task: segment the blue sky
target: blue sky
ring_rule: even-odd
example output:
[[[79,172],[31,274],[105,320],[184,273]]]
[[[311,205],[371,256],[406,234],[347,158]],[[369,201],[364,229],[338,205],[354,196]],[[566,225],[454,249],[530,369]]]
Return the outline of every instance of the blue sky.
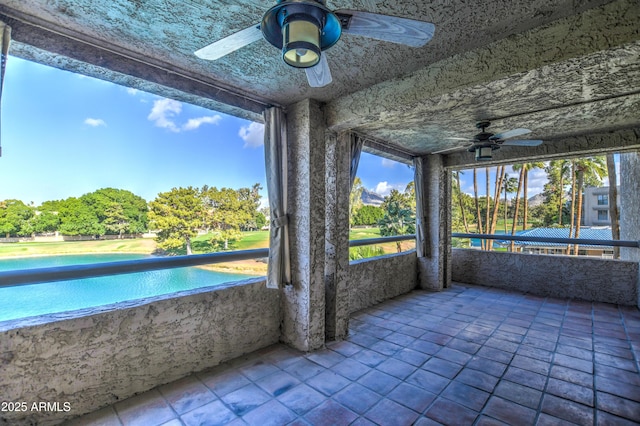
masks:
[[[82,195],[100,188],[111,187],[129,190],[150,202],[159,193],[181,186],[210,186],[239,188],[265,182],[262,125],[199,107],[38,64],[11,56],[7,62],[2,101],[2,156],[0,160],[0,200],[17,199],[38,205],[44,201]],[[413,172],[408,166],[363,153],[358,173],[365,187],[385,195],[393,188],[402,190],[413,177]],[[266,198],[266,187],[262,192]]]

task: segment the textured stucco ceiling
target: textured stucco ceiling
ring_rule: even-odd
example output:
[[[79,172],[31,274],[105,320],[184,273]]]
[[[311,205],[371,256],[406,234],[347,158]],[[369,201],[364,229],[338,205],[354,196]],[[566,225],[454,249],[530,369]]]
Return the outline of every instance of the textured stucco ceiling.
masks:
[[[477,119],[493,119],[495,132],[518,126],[534,129],[533,137],[551,140],[593,132],[640,127],[640,60],[640,4],[635,0],[477,0],[394,1],[378,0],[329,0],[328,8],[364,10],[433,22],[437,28],[432,42],[417,49],[346,34],[327,54],[334,82],[325,88],[309,88],[303,71],[290,68],[282,62],[278,50],[261,40],[212,63],[195,57],[193,51],[257,22],[273,2],[253,0],[220,1],[170,0],[0,0],[0,17],[14,26],[13,54],[187,100],[223,111],[255,119],[265,105],[289,105],[310,97],[326,104],[327,124],[333,130],[353,129],[413,154],[424,154],[456,145],[447,136],[472,137]]]

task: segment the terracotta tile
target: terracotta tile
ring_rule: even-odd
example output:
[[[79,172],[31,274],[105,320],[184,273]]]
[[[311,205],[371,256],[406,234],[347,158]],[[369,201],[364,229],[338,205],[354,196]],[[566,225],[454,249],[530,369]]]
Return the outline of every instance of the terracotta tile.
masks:
[[[366,413],[365,417],[380,425],[387,425],[391,426],[395,425],[399,426],[403,426],[411,424],[418,418],[418,413],[415,412],[395,402],[388,399],[383,399]]]
[[[495,377],[477,370],[465,368],[456,376],[455,381],[464,383],[477,388],[488,392],[492,392],[498,382],[498,378]]]
[[[496,377],[501,377],[507,368],[507,364],[495,361],[490,360],[479,356],[475,356],[467,363],[466,367],[469,368],[481,371],[485,373],[490,374]]]
[[[633,360],[618,357],[598,352],[595,352],[595,362],[598,364],[602,364],[620,369],[626,370],[634,373],[638,372],[636,364]]]
[[[181,416],[182,422],[187,426],[201,426],[199,425],[224,426],[230,424],[233,420],[238,418],[235,414],[224,405],[219,399],[215,401],[205,405],[189,412]]]
[[[516,383],[542,391],[544,388],[546,381],[547,377],[542,375],[515,367],[509,367],[506,372],[503,378]]]
[[[453,381],[441,394],[441,396],[473,410],[480,412],[491,394],[459,382]]]
[[[353,383],[342,390],[332,397],[333,399],[358,414],[363,414],[379,401],[382,397],[377,393],[357,383]]]
[[[405,347],[412,343],[417,338],[398,332],[396,332],[384,338],[383,340],[400,346]]]
[[[210,389],[215,392],[217,396],[221,397],[250,383],[248,379],[238,371],[232,370],[216,370],[212,371],[197,374],[201,381]]]
[[[281,395],[277,398],[280,402],[299,415],[303,414],[325,401],[326,397],[319,392],[305,384],[300,384],[289,391]]]
[[[436,343],[420,339],[419,339],[410,344],[408,348],[430,355],[437,353],[438,351],[442,349],[442,346]]]
[[[251,380],[257,380],[263,377],[273,373],[279,370],[279,369],[270,363],[266,363],[261,360],[256,360],[252,364],[242,368],[240,370],[245,376]]]
[[[309,360],[326,368],[330,368],[340,362],[346,359],[343,355],[328,349],[316,351],[311,353],[306,356]]]
[[[480,344],[474,343],[458,338],[453,338],[446,346],[449,348],[455,349],[465,353],[473,355],[482,347]]]
[[[434,394],[439,394],[451,381],[447,379],[434,373],[419,369],[405,380],[406,383],[412,384],[426,391],[430,392]]]
[[[436,395],[418,387],[407,383],[402,383],[387,395],[387,398],[395,401],[421,414],[436,398]]]
[[[597,422],[598,426],[637,426],[638,422],[633,421],[622,418],[614,415],[607,412],[598,410],[597,413]]]
[[[640,403],[616,396],[601,392],[597,392],[596,398],[597,402],[597,408],[615,415],[640,423]]]
[[[640,387],[608,378],[602,377],[597,377],[596,382],[596,390],[623,397],[640,403]]]
[[[529,408],[537,410],[543,394],[542,392],[529,387],[505,380],[501,380],[498,384],[493,393],[496,395]]]
[[[450,379],[456,376],[462,368],[462,366],[458,364],[438,358],[433,357],[423,364],[421,368],[427,370],[445,377]]]
[[[543,397],[543,400],[541,408],[542,412],[546,413],[558,418],[578,424],[593,424],[594,412],[593,408],[571,401],[548,394]]]
[[[549,363],[552,361],[554,353],[553,351],[546,350],[541,348],[537,348],[532,346],[526,345],[522,345],[517,349],[516,355],[524,356]]]
[[[489,338],[485,344],[488,347],[494,348],[512,354],[516,352],[519,347],[519,343],[509,341],[495,337],[495,333],[491,338]]]
[[[562,334],[559,339],[559,344],[564,344],[581,348],[589,350],[593,350],[593,343],[591,339],[567,336]]]
[[[464,352],[453,349],[446,347],[444,347],[433,356],[459,364],[464,366],[473,356]]]
[[[481,345],[485,343],[488,338],[488,336],[465,329],[456,335],[456,338]]]
[[[549,393],[587,406],[594,407],[594,393],[593,389],[564,381],[554,378],[549,378],[545,391]]]
[[[591,362],[593,358],[593,351],[565,344],[558,344],[556,351],[558,353],[576,358],[577,358]]]
[[[417,338],[421,336],[425,333],[424,329],[408,325],[405,325],[397,330],[397,332],[412,337]]]
[[[362,350],[362,347],[346,340],[342,341],[336,341],[332,342],[327,345],[330,349],[346,357],[349,357]]]
[[[64,425],[71,426],[121,426],[121,424],[112,405],[104,408],[85,415],[69,421]]]
[[[412,349],[406,348],[398,352],[394,357],[396,359],[401,360],[417,367],[421,366],[426,361],[430,358],[430,355]]]
[[[250,426],[278,426],[290,423],[292,421],[297,417],[295,413],[290,410],[276,400],[272,400],[253,410],[241,418]]]
[[[513,356],[513,353],[503,351],[499,349],[484,346],[475,354],[478,356],[505,364],[508,364],[511,360]]]
[[[586,387],[593,388],[594,376],[591,374],[561,366],[553,365],[550,371],[550,376],[572,383],[578,384],[578,385]]]
[[[550,415],[545,413],[541,413],[538,417],[536,424],[536,426],[573,426],[576,424]]]
[[[305,358],[301,358],[295,362],[285,368],[285,372],[286,371],[298,379],[302,381],[306,380],[317,375],[326,369],[315,363]]]
[[[549,351],[554,351],[556,346],[556,342],[548,340],[542,339],[527,335],[523,340],[522,345],[532,346],[533,347]]]
[[[306,380],[306,384],[314,388],[324,394],[329,396],[339,391],[351,383],[349,380],[334,372],[328,370],[317,375],[310,379]]]
[[[631,384],[636,386],[640,386],[640,375],[629,371],[607,366],[603,364],[596,364],[596,376],[603,377]]]
[[[416,367],[408,363],[392,358],[390,358],[378,365],[376,369],[399,379],[402,380],[406,378],[416,370]]]
[[[358,417],[355,413],[332,400],[328,399],[327,401],[312,410],[304,416],[308,422],[315,426],[324,426],[347,425],[353,422]]]
[[[483,415],[478,418],[478,419],[475,424],[475,426],[508,426],[508,424],[496,419]]]
[[[385,373],[375,370],[371,371],[359,379],[358,382],[364,386],[382,395],[385,395],[402,382],[398,379]]]
[[[165,398],[179,415],[210,402],[217,398],[203,383],[194,376],[187,377],[160,387],[159,391]]]
[[[350,358],[345,359],[345,360],[334,366],[331,370],[345,377],[350,380],[357,380],[357,379],[371,370],[371,368],[361,363]]]
[[[271,396],[254,384],[250,384],[224,396],[221,399],[236,415],[241,416],[258,407],[270,399]]]
[[[593,362],[572,357],[558,353],[555,354],[554,360],[554,364],[564,366],[573,369],[582,371],[588,373],[593,373]]]
[[[420,339],[435,343],[442,346],[446,345],[452,338],[452,336],[432,331],[429,331],[420,336]]]
[[[602,343],[596,342],[594,345],[594,351],[600,353],[616,356],[622,358],[629,359],[633,359],[633,353],[628,344],[626,347],[622,347],[614,346],[610,344],[606,343]]]
[[[377,352],[369,350],[368,348],[357,353],[351,358],[369,367],[373,368],[382,362],[387,359],[387,357]]]
[[[115,404],[115,409],[120,419],[125,426],[141,426],[158,425],[177,417],[175,413],[157,390],[153,390],[128,399]]]
[[[536,414],[534,410],[528,408],[496,396],[492,396],[487,403],[483,413],[486,415],[513,425],[520,424],[533,424]]]
[[[366,348],[375,343],[379,341],[380,339],[362,332],[357,331],[355,332],[350,332],[348,339],[349,341],[362,347]]]
[[[285,371],[279,371],[254,382],[271,395],[276,397],[286,392],[300,383],[300,381]]]
[[[439,397],[426,412],[425,415],[430,418],[442,424],[449,425],[472,425],[478,415],[478,413],[451,401]]]
[[[547,375],[549,372],[551,366],[550,363],[520,355],[515,355],[510,365],[523,369],[537,373],[543,375]]]

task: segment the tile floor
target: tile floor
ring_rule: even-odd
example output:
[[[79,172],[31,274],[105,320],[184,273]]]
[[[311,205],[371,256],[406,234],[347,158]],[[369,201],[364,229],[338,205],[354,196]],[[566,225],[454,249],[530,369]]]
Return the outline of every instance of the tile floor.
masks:
[[[350,336],[346,341],[329,343],[326,349],[306,354],[281,345],[275,345],[217,367],[157,388],[75,420],[71,425],[261,425],[431,425],[442,424],[465,425],[531,424],[548,425],[628,425],[640,423],[640,310],[630,307],[537,297],[493,289],[458,284],[440,293],[416,291],[354,314],[350,324]]]

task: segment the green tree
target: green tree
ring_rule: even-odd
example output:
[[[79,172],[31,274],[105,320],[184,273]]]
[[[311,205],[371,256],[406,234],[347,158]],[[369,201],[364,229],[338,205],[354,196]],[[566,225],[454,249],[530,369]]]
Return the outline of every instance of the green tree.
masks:
[[[103,188],[84,195],[79,199],[86,204],[94,211],[100,223],[104,224],[108,233],[121,235],[124,233],[138,234],[146,231],[148,226],[148,209],[147,202],[142,198],[126,190],[111,188]],[[109,226],[106,226],[105,222],[108,218]],[[117,213],[120,217],[112,217]],[[114,226],[117,221],[118,225]]]
[[[532,162],[530,163],[525,163],[521,165],[523,172],[523,177],[524,181],[523,186],[523,197],[524,201],[523,210],[523,230],[526,230],[529,218],[528,191],[528,175],[531,170],[536,169],[540,169],[544,168],[544,162]],[[517,170],[515,166],[513,170]]]
[[[411,194],[407,192],[402,193],[394,189],[385,199],[382,206],[384,212],[384,217],[380,220],[379,225],[381,236],[391,236],[411,234],[415,233],[415,199],[412,200]],[[402,250],[400,242],[396,242],[398,253]]]
[[[33,221],[34,232],[39,234],[44,233],[56,232],[59,228],[60,222],[57,212],[47,211],[38,211]]]
[[[576,190],[578,194],[575,230],[575,238],[579,238],[580,234],[581,223],[583,203],[583,188],[585,183],[590,186],[601,186],[603,177],[607,175],[606,161],[604,156],[600,156],[596,157],[589,157],[580,159],[576,161],[576,178],[577,186]],[[574,244],[574,254],[578,255],[578,244]]]
[[[384,215],[383,209],[379,207],[370,205],[365,205],[358,209],[353,218],[353,225],[367,226],[371,226],[376,225]]]
[[[26,205],[20,200],[11,199],[0,202],[0,234],[4,234],[7,238],[13,236],[30,236],[33,232],[33,228],[31,220],[35,215],[34,209],[31,207]]]
[[[79,199],[74,197],[70,197],[59,204],[59,209],[60,225],[59,230],[63,235],[74,236],[100,236],[104,235],[106,230],[99,220],[93,209],[88,205]]]
[[[464,195],[461,187],[460,180],[460,175],[464,173],[461,171],[453,171],[452,173],[454,178],[453,185],[453,191],[454,195],[458,202],[459,212],[465,233],[469,233],[469,228],[468,224],[467,217],[464,200]]]
[[[116,202],[112,202],[104,211],[105,219],[104,217],[103,223],[108,233],[118,234],[120,239],[122,236],[129,227],[129,222],[127,217],[124,213],[122,205]]]
[[[504,231],[507,235],[507,198],[508,194],[515,192],[518,187],[518,181],[515,177],[510,177],[506,173],[505,176],[502,187],[502,190],[504,194]]]
[[[251,191],[246,188],[236,190],[229,188],[204,187],[201,192],[204,211],[204,223],[208,229],[214,232],[210,242],[216,249],[228,250],[231,244],[241,239],[241,227],[254,220],[259,201],[249,194]],[[259,185],[253,187],[256,193]]]
[[[349,221],[350,227],[354,225],[354,218],[358,210],[363,206],[362,199],[362,195],[364,188],[361,180],[359,177],[355,177],[350,193],[349,210]]]
[[[201,195],[198,189],[191,187],[185,188],[174,188],[170,191],[161,193],[149,204],[150,208],[149,217],[152,228],[158,231],[157,239],[159,247],[168,251],[174,251],[184,247],[188,255],[192,254],[191,241],[197,235],[197,231],[201,228],[204,211]]]

